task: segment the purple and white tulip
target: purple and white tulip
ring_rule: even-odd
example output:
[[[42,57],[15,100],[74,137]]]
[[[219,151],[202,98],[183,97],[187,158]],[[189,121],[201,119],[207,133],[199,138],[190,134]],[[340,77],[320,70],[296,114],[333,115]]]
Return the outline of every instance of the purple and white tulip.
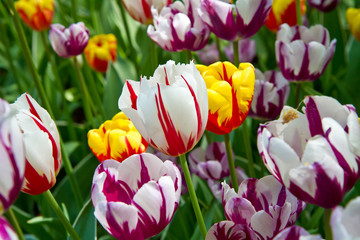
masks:
[[[223,184],[222,199],[225,215],[229,221],[225,221],[218,224],[213,231],[209,231],[207,239],[222,239],[214,237],[221,235],[220,231],[227,232],[231,229],[231,234],[241,236],[245,234],[249,238],[228,238],[231,239],[271,239],[277,234],[285,228],[293,225],[298,217],[305,207],[305,203],[297,199],[280,183],[272,176],[265,176],[259,180],[254,178],[245,180],[240,184],[238,194],[224,182]],[[211,238],[210,235],[216,235]]]
[[[206,237],[206,240],[257,240],[257,236],[256,235],[251,228],[246,225],[240,224],[236,224],[235,222],[231,221],[222,221],[213,225],[209,230]]]
[[[108,232],[117,239],[130,240],[140,240],[149,238],[161,232],[170,222],[179,204],[181,189],[181,176],[179,171],[175,164],[169,161],[164,162],[154,155],[148,153],[144,153],[139,155],[132,155],[121,163],[114,160],[106,160],[99,165],[96,170],[94,175],[91,196],[93,204],[95,208],[95,215],[97,219]]]
[[[16,233],[12,227],[4,217],[0,216],[0,239],[3,240],[17,240],[19,239]]]
[[[328,12],[334,10],[337,6],[339,4],[340,0],[308,0],[308,4],[312,7],[313,7],[319,10],[320,11],[324,12]]]
[[[22,134],[19,126],[15,117],[16,112],[10,109],[10,105],[4,100],[0,99],[0,160],[1,164],[0,175],[0,214],[10,207],[10,206],[16,199],[21,190],[24,181],[25,167],[25,157]]]
[[[216,43],[213,42],[213,43],[207,45],[202,49],[196,52],[202,64],[207,65],[211,65],[211,64],[216,62],[219,61],[220,57],[219,56],[219,52]]]
[[[310,235],[306,230],[301,227],[297,226],[292,226],[285,229],[278,234],[272,239],[275,240],[322,240],[322,237],[319,235]]]
[[[330,38],[328,30],[321,25],[316,25],[309,28],[302,26],[297,26],[291,27],[287,24],[282,24],[277,34],[277,39],[275,44],[276,52],[276,57],[277,63],[283,75],[287,80],[296,82],[309,81],[314,81],[322,75],[333,56],[335,51],[336,39],[335,39],[330,42]]]
[[[332,230],[333,240],[351,240],[360,239],[360,228],[359,230],[360,222],[360,197],[357,197],[348,203],[345,208],[338,206],[333,209],[331,216],[330,224]]]
[[[272,0],[237,0],[235,5],[234,4],[219,0],[202,0],[199,10],[199,14],[201,18],[209,27],[212,32],[220,38],[231,41],[238,39],[248,38],[255,34],[261,27],[264,23],[270,10],[272,4]]]
[[[253,99],[249,113],[249,116],[262,120],[272,120],[276,118],[280,113],[288,98],[289,92],[290,90],[289,83],[283,76],[280,72],[274,70],[263,73],[259,70],[255,68],[255,89]]]
[[[184,0],[183,2],[177,1],[163,8],[159,14],[156,9],[152,9],[154,25],[149,25],[147,32],[150,38],[166,51],[180,51],[185,50],[196,51],[202,49],[208,41],[210,35],[210,31],[206,24],[203,23],[197,11],[200,4],[200,0]]]
[[[256,55],[256,44],[255,40],[252,40],[248,38],[244,39],[242,39],[238,41],[239,63],[240,62],[252,62]],[[234,58],[233,52],[233,48],[230,44],[230,46],[224,48],[224,50],[226,57],[230,60],[228,61],[233,62],[233,56]]]
[[[273,175],[277,179],[285,185],[293,195],[304,201],[326,208],[331,208],[337,205],[342,201],[344,194],[352,188],[359,177],[360,153],[360,132],[359,119],[353,105],[342,105],[334,98],[323,96],[309,96],[304,99],[303,114],[290,107],[285,106],[278,119],[259,126],[257,142],[259,152],[267,168]]]
[[[55,52],[60,56],[64,58],[68,58],[82,54],[89,40],[89,30],[85,26],[83,22],[77,22],[79,23],[72,24],[67,28],[60,24],[52,24],[49,33],[49,39],[52,47]]]

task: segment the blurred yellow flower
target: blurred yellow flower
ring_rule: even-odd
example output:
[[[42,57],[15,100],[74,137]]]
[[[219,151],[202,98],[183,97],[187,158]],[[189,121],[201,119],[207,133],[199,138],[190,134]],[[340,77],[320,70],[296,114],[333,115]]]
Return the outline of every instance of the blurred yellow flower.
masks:
[[[349,25],[350,30],[354,37],[357,41],[360,41],[360,8],[348,8],[346,12],[346,15],[347,21]]]

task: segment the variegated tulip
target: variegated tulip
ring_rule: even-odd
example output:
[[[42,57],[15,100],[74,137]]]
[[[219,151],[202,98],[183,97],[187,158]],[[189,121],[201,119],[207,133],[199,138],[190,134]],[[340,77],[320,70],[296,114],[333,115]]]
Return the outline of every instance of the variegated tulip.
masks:
[[[238,68],[229,62],[218,62],[208,66],[196,65],[204,79],[206,84],[209,102],[209,118],[207,124],[206,129],[217,134],[228,134],[234,129],[240,126],[246,118],[249,111],[253,96],[255,79],[254,68],[250,63],[241,63]]]
[[[293,26],[297,25],[296,0],[273,0],[272,6],[269,14],[265,22],[266,27],[270,30],[274,32],[278,31],[279,27],[286,22],[289,26]],[[304,15],[306,11],[306,1],[304,0],[300,0],[301,12],[302,15]]]
[[[153,20],[153,16],[151,10],[152,6],[158,13],[163,7],[168,5],[172,3],[173,0],[122,0],[122,2],[125,8],[132,18],[137,21],[143,24],[151,24]]]
[[[249,114],[249,116],[262,120],[272,120],[276,118],[280,113],[288,98],[289,92],[290,90],[289,83],[283,76],[280,72],[274,70],[270,71],[266,71],[264,74],[259,70],[255,68],[255,88],[254,95]]]
[[[4,212],[14,202],[21,190],[24,181],[25,167],[25,157],[22,134],[19,126],[15,117],[16,112],[10,109],[10,105],[4,100],[0,99],[0,161],[1,165],[0,172],[0,214]]]
[[[223,184],[222,199],[225,215],[228,220],[219,223],[213,226],[209,231],[206,240],[215,239],[252,239],[256,240],[265,239],[271,239],[288,226],[292,226],[305,207],[305,203],[297,199],[280,183],[272,176],[265,176],[259,180],[257,179],[249,179],[245,180],[240,184],[238,194],[224,182]],[[235,237],[227,238],[229,235]]]
[[[346,18],[349,25],[350,30],[352,34],[357,41],[360,41],[360,8],[348,8],[346,12]]]
[[[319,10],[320,11],[324,12],[328,12],[334,10],[337,6],[339,4],[340,0],[308,0],[308,4],[312,7],[313,7]]]
[[[292,226],[283,230],[272,239],[275,240],[322,240],[322,237],[319,235],[310,235],[306,230],[301,227],[297,226]]]
[[[359,177],[360,153],[360,130],[359,119],[353,105],[342,105],[335,99],[324,96],[311,96],[304,99],[303,114],[288,106],[284,107],[279,119],[259,126],[258,133],[258,149],[268,170],[297,197],[302,200],[326,208],[331,208],[337,205],[342,201],[344,194],[352,188]]]
[[[238,41],[238,48],[239,58],[239,62],[251,62],[255,58],[256,52],[256,44],[255,40],[252,40],[248,38],[244,39],[242,39]],[[233,48],[230,44],[230,46],[224,48],[224,51],[226,56],[229,61],[233,62],[234,56],[233,52]]]
[[[48,112],[43,108],[28,94],[24,92],[11,106],[18,111],[16,117],[19,125],[23,133],[24,144],[25,148],[26,163],[25,182],[22,191],[29,194],[34,195],[40,194],[54,186],[56,182],[56,177],[60,169],[61,163],[61,154],[59,134],[54,121],[51,118]]]
[[[181,51],[185,50],[196,51],[203,48],[208,41],[210,34],[209,28],[203,23],[198,14],[197,9],[200,4],[200,0],[184,0],[184,2],[176,1],[167,7],[163,8],[160,13],[153,9],[154,25],[149,25],[147,32],[150,38],[162,48],[168,51]]]
[[[261,27],[264,23],[271,8],[272,0],[254,0],[250,1],[246,0],[237,0],[235,4],[229,3],[225,1],[217,0],[202,0],[199,10],[199,14],[202,19],[209,27],[212,32],[220,38],[231,41],[241,38],[241,39],[248,38],[255,34]]]
[[[97,168],[94,175],[91,196],[93,204],[95,208],[95,216],[105,229],[113,236],[118,239],[127,240],[141,240],[149,238],[157,234],[165,228],[170,222],[179,203],[181,188],[181,178],[180,173],[175,164],[169,161],[164,162],[152,154],[145,153],[138,155],[133,155],[125,160],[121,163],[113,160],[107,160],[101,163]]]
[[[126,116],[123,112],[119,112],[110,120],[105,121],[98,129],[93,129],[88,132],[88,144],[90,148],[99,160],[101,162],[107,159],[113,159],[121,162],[128,157],[134,154],[139,154],[145,152],[148,144],[147,143],[136,129],[134,125]]]
[[[287,24],[282,24],[277,34],[277,38],[275,46],[276,50],[276,59],[279,67],[284,77],[290,81],[295,81],[299,82],[304,81],[314,81],[322,75],[333,56],[335,50],[336,38],[330,42],[330,37],[327,29],[320,25],[315,25],[310,28],[303,26],[297,26],[291,27]]]
[[[0,236],[1,240],[17,240],[19,239],[16,233],[12,227],[4,217],[0,216]]]
[[[34,30],[41,31],[45,30],[49,27],[51,23],[53,18],[54,8],[54,0],[20,0],[15,3],[15,7],[20,16],[24,23]]]
[[[219,52],[216,43],[213,42],[213,43],[207,45],[202,49],[198,51],[197,50],[197,54],[201,63],[206,65],[210,65],[211,64],[219,61],[220,59]]]
[[[200,139],[204,131],[208,117],[208,101],[205,83],[199,72],[192,61],[190,64],[175,64],[175,62],[170,60],[165,65],[161,65],[155,70],[154,75],[148,79],[143,76],[140,81],[127,80],[125,84],[121,95],[119,99],[119,107],[129,118],[134,124],[136,128],[150,145],[156,149],[170,156],[177,156],[185,153],[191,150]]]
[[[101,72],[106,72],[108,68],[110,61],[114,62],[116,60],[117,42],[115,35],[111,34],[101,34],[95,36],[90,39],[84,51],[85,57],[90,67],[96,71]]]
[[[52,47],[55,52],[60,56],[66,58],[76,56],[82,53],[88,43],[89,39],[89,30],[85,26],[83,22],[79,22],[75,24],[72,24],[67,28],[60,24],[51,24],[51,29],[49,33],[49,39]]]

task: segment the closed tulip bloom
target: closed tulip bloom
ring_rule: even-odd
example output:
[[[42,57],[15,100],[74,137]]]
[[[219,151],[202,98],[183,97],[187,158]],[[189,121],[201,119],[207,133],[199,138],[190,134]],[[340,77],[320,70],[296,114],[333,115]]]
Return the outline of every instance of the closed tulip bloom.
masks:
[[[150,38],[162,48],[168,51],[180,51],[185,50],[196,51],[203,48],[208,41],[210,34],[209,28],[203,23],[198,14],[197,9],[200,4],[200,0],[183,0],[185,2],[177,1],[168,6],[163,8],[160,13],[153,9],[154,25],[149,25],[147,32]]]
[[[209,66],[197,65],[197,66],[203,77],[206,84],[209,102],[209,118],[207,124],[206,129],[217,134],[228,134],[234,129],[240,126],[246,118],[249,111],[253,96],[255,79],[254,68],[250,63],[241,63],[238,68],[229,62],[218,62]]]
[[[0,236],[1,240],[17,240],[19,239],[16,233],[13,228],[4,217],[0,216]]]
[[[326,96],[311,96],[304,99],[303,114],[288,106],[284,107],[279,119],[259,126],[258,133],[258,149],[267,169],[297,197],[302,200],[326,208],[332,208],[340,203],[345,193],[351,189],[359,178],[360,150],[360,132],[359,119],[353,105],[342,105],[334,99]]]
[[[256,55],[256,44],[255,40],[253,40],[246,38],[248,39],[242,39],[238,41],[238,48],[239,58],[239,62],[252,62]],[[224,48],[224,51],[227,58],[228,59],[232,62],[233,62],[234,56],[233,52],[233,48],[230,44],[230,46]]]
[[[335,39],[330,42],[330,38],[328,30],[321,25],[315,25],[309,28],[302,26],[291,27],[286,24],[282,24],[277,34],[277,38],[275,46],[276,50],[276,59],[279,67],[283,75],[287,80],[300,82],[303,81],[314,81],[322,75],[333,56],[335,51],[336,39]]]
[[[261,27],[264,23],[271,8],[272,0],[254,0],[250,1],[246,0],[237,0],[235,4],[234,4],[219,0],[202,0],[199,10],[199,14],[202,19],[209,27],[212,32],[220,38],[231,41],[238,39],[248,38],[255,34]]]
[[[283,230],[272,239],[275,240],[322,240],[322,237],[319,235],[310,235],[306,230],[301,227],[297,226],[294,225]]]
[[[116,55],[117,47],[117,41],[116,37],[112,34],[101,34],[95,36],[90,39],[84,51],[86,60],[92,69],[99,72],[106,72],[108,68],[110,61],[114,62],[116,59],[117,53]]]
[[[75,24],[71,24],[69,28],[65,28],[62,24],[51,24],[51,29],[49,33],[49,39],[52,47],[55,52],[60,56],[66,58],[76,56],[82,53],[88,43],[89,39],[89,30],[85,26],[83,22],[79,22]]]
[[[0,161],[1,165],[0,172],[0,214],[2,214],[15,200],[20,192],[24,181],[25,167],[25,157],[22,134],[15,117],[15,111],[11,110],[9,104],[4,100],[0,99]]]
[[[125,84],[121,95],[119,99],[119,107],[129,118],[132,121],[136,128],[150,145],[156,149],[170,156],[177,156],[185,153],[191,150],[200,139],[204,132],[208,116],[208,102],[206,88],[204,80],[192,61],[190,64],[176,64],[171,60],[164,65],[161,65],[155,70],[154,75],[148,79],[143,76],[140,81],[127,80]]]
[[[332,231],[333,240],[355,240],[360,238],[360,232],[359,228],[360,222],[360,197],[356,197],[356,198],[352,200],[347,204],[345,208],[341,206],[337,206],[337,207],[333,209],[331,216],[330,223]]]
[[[41,31],[45,30],[49,27],[51,23],[53,18],[54,8],[54,0],[20,0],[15,3],[15,7],[20,16],[24,23],[34,30]]]
[[[91,196],[92,201],[95,208],[95,215],[97,219],[108,232],[117,239],[126,240],[141,240],[149,238],[161,232],[170,222],[179,204],[181,189],[181,178],[180,173],[175,164],[169,161],[164,162],[152,154],[144,153],[139,155],[133,155],[125,160],[121,163],[113,160],[107,160],[101,163],[97,168],[94,175]]]
[[[207,65],[217,62],[220,60],[219,53],[217,46],[215,42],[212,43],[207,45],[202,49],[198,51],[197,50],[197,54],[201,63]]]
[[[348,8],[346,12],[346,18],[349,25],[350,30],[352,34],[357,41],[360,41],[360,8]]]
[[[151,24],[153,21],[153,16],[151,10],[152,6],[157,11],[159,12],[163,7],[168,5],[172,3],[174,1],[170,0],[122,0],[122,2],[125,8],[132,18],[137,21],[143,24]]]
[[[147,143],[136,129],[134,125],[126,116],[123,112],[119,112],[110,120],[105,121],[98,129],[93,129],[88,132],[88,144],[90,148],[99,160],[101,162],[107,159],[113,159],[121,162],[128,157],[134,154],[139,154],[145,152],[148,144]]]
[[[341,0],[308,0],[308,2],[310,6],[315,8],[323,12],[327,12],[331,11],[336,8],[340,1]]]
[[[272,6],[269,14],[265,22],[266,27],[270,30],[274,32],[278,31],[279,27],[286,22],[289,26],[293,26],[297,25],[296,0],[273,0]],[[300,0],[301,12],[302,15],[304,15],[306,11],[306,1],[304,0]]]
[[[272,120],[276,118],[280,113],[288,98],[289,93],[290,89],[289,83],[283,76],[280,72],[274,70],[270,71],[266,71],[264,74],[259,70],[255,68],[255,88],[254,95],[249,114],[249,116],[262,120]]]
[[[59,134],[54,121],[51,118],[48,112],[44,109],[28,94],[24,93],[12,104],[12,108],[16,109],[18,112],[16,115],[17,120],[23,133],[24,144],[25,148],[26,163],[25,182],[22,191],[32,195],[38,195],[48,190],[56,184],[56,177],[60,169],[61,163],[61,154]]]

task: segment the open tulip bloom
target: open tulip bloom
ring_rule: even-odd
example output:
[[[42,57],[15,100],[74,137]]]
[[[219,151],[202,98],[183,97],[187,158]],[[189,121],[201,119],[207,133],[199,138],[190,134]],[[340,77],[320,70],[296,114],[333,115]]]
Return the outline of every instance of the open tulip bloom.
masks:
[[[314,81],[322,75],[334,54],[335,50],[336,38],[330,42],[330,37],[327,29],[320,25],[316,25],[309,28],[302,26],[297,26],[291,27],[287,24],[282,24],[277,34],[277,39],[275,44],[276,52],[276,59],[279,67],[284,77],[290,81]]]
[[[148,79],[143,76],[140,81],[127,80],[125,84],[121,95],[119,99],[119,107],[129,118],[132,121],[136,128],[150,145],[156,149],[170,156],[177,156],[190,151],[201,138],[205,129],[208,117],[208,101],[205,83],[199,72],[192,61],[190,64],[177,64],[173,61],[168,61],[165,65],[161,65],[155,70],[154,75]]]
[[[359,120],[354,107],[350,105],[342,105],[334,99],[326,96],[311,96],[304,99],[303,114],[286,105],[278,119],[259,126],[258,133],[258,149],[267,169],[297,197],[302,200],[326,208],[332,208],[341,202],[345,193],[351,189],[359,178],[360,152],[360,131]]]
[[[152,154],[145,153],[138,155],[133,155],[125,160],[121,163],[113,160],[107,160],[101,163],[97,168],[94,175],[91,196],[93,204],[95,208],[95,216],[105,229],[113,236],[118,239],[127,240],[139,240],[149,238],[157,234],[165,228],[171,220],[179,204],[181,189],[181,176],[179,171],[175,164],[169,161],[164,162]]]

